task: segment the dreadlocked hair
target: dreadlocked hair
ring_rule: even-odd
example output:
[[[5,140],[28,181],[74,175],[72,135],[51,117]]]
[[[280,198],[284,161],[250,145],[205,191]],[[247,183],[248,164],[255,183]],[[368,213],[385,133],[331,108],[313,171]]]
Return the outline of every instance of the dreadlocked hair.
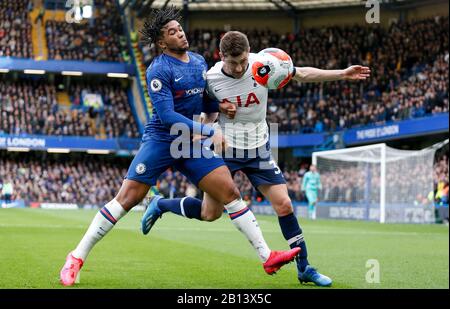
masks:
[[[161,29],[169,22],[173,20],[180,22],[181,20],[181,10],[177,9],[174,5],[172,5],[165,8],[153,10],[150,16],[144,24],[140,32],[142,36],[141,40],[143,44],[147,45],[151,45],[152,43],[156,43],[161,34]]]

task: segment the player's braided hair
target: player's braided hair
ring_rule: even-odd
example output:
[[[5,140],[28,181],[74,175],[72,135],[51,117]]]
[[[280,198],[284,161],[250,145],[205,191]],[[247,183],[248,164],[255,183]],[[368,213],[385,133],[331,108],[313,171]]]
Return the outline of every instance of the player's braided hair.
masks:
[[[165,8],[153,10],[149,18],[145,22],[143,27],[140,31],[142,37],[141,41],[146,45],[150,45],[157,42],[160,37],[161,33],[161,29],[169,22],[173,20],[180,22],[181,20],[181,10],[176,8],[176,7],[172,5]]]

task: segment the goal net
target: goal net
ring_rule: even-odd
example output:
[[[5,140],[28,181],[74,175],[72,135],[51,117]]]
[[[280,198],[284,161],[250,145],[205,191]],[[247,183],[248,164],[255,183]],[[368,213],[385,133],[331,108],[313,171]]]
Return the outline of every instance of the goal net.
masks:
[[[319,199],[318,208],[324,208],[318,212],[318,216],[324,216],[334,218],[359,219],[393,223],[435,223],[435,216],[433,199],[429,198],[430,194],[434,190],[433,183],[433,165],[436,149],[443,146],[438,144],[419,151],[401,150],[389,147],[385,143],[366,146],[313,153],[313,162],[317,167],[321,180],[323,189],[319,193]]]

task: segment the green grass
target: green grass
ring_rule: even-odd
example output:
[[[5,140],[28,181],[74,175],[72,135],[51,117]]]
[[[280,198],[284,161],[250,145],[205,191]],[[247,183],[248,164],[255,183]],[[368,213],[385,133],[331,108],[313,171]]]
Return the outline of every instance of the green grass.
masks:
[[[317,287],[300,285],[296,277],[296,268],[294,263],[285,266],[274,276],[266,275],[255,253],[243,236],[235,229],[226,216],[219,220],[211,223],[189,220],[170,214],[159,220],[150,234],[144,237],[139,230],[141,212],[131,212],[93,249],[81,273],[81,283],[74,288],[284,288],[306,289]],[[310,262],[322,272],[334,279],[333,288],[449,288],[449,228],[441,225],[385,225],[367,222],[323,220],[312,221],[300,220],[307,243]],[[87,228],[96,211],[80,210],[0,209],[0,288],[60,288],[59,271],[65,260],[66,254],[75,247]],[[280,231],[276,217],[270,216],[257,216],[269,247],[279,250],[289,248]],[[366,261],[370,259],[378,259],[380,267],[380,283],[367,283],[365,279],[367,270]]]

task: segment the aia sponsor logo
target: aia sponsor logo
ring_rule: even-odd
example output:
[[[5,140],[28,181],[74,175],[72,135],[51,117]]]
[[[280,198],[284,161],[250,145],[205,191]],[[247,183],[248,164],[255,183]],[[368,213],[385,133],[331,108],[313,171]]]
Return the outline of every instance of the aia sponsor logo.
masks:
[[[232,98],[227,99],[223,99],[221,103],[232,103],[237,104],[238,107],[248,107],[253,104],[260,104],[260,102],[255,93],[251,92],[246,96],[237,96],[236,95],[235,100]]]

